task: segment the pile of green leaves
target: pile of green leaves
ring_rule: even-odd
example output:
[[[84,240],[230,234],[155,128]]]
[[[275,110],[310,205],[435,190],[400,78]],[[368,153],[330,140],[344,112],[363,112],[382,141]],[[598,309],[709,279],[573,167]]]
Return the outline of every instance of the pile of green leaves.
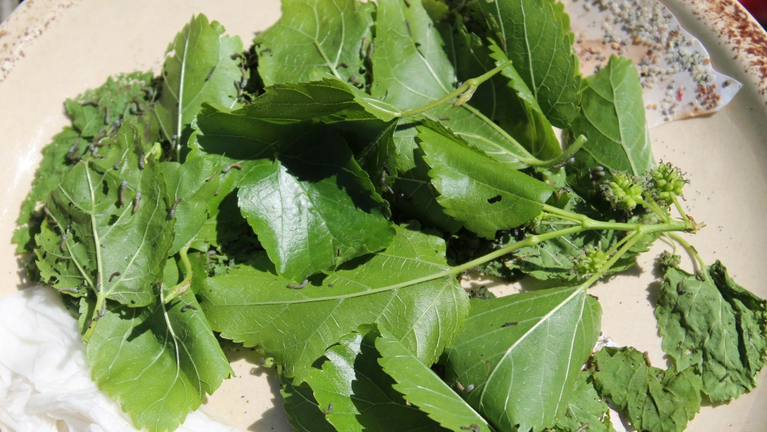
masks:
[[[21,253],[31,254],[29,274],[57,290],[79,320],[94,380],[128,412],[136,426],[153,431],[172,430],[232,373],[218,338],[257,348],[280,370],[287,413],[296,430],[613,431],[605,401],[609,398],[640,431],[680,431],[697,412],[703,397],[719,404],[753,389],[767,349],[765,302],[732,282],[720,262],[708,267],[679,233],[698,229],[678,204],[685,178],[669,164],[658,164],[652,156],[637,73],[630,61],[615,57],[594,76],[581,77],[564,8],[552,0],[445,1],[441,0],[284,0],[281,20],[257,36],[249,50],[204,15],[195,16],[170,44],[161,75],[128,73],[65,103],[72,123],[48,146],[14,236]],[[663,345],[673,364],[668,370],[653,368],[632,348],[593,350],[600,331],[601,306],[586,290],[603,276],[632,266],[635,256],[661,237],[684,247],[696,261],[696,275],[677,269],[678,258],[665,257],[667,271],[656,311]],[[458,277],[473,267],[561,282],[559,287],[497,298],[470,300]],[[564,152],[553,128],[564,130]]]

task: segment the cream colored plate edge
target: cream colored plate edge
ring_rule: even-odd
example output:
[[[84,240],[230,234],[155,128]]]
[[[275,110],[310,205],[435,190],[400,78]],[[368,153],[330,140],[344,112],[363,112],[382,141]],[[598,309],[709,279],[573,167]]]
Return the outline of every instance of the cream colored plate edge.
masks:
[[[0,172],[0,246],[0,273],[4,282],[0,293],[10,293],[24,284],[10,239],[19,209],[40,159],[40,150],[66,122],[61,101],[102,83],[110,74],[137,69],[158,69],[166,46],[194,13],[202,12],[225,25],[229,33],[239,35],[247,46],[255,30],[265,28],[279,17],[278,1],[231,0],[223,2],[168,0],[164,1],[28,0],[0,27],[0,135],[7,167]],[[732,103],[715,116],[666,124],[651,131],[656,157],[672,161],[689,173],[692,183],[687,190],[687,211],[708,226],[691,239],[706,260],[721,259],[739,283],[767,298],[767,284],[761,283],[761,273],[767,261],[763,248],[767,241],[767,147],[762,140],[767,134],[767,101],[762,73],[767,63],[767,36],[734,0],[674,0],[665,2],[677,15],[684,26],[704,42],[717,69],[745,84]],[[604,309],[603,331],[620,343],[649,351],[655,365],[664,365],[651,308],[657,289],[652,273],[652,260],[660,245],[640,262],[641,274],[635,270],[594,288],[592,293],[599,297]],[[258,358],[248,351],[230,351],[238,377],[226,382],[207,404],[229,422],[251,431],[289,431],[280,405],[279,384],[274,375],[258,366]],[[704,408],[687,430],[694,432],[717,431],[759,432],[767,430],[767,384],[752,393],[716,410]]]

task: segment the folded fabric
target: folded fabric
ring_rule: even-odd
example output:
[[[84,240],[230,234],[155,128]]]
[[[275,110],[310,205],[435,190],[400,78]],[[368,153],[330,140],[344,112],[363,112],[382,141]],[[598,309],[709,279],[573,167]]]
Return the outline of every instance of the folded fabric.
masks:
[[[136,431],[128,417],[112,399],[98,389],[90,377],[85,350],[75,320],[66,310],[55,292],[49,288],[33,287],[0,298],[0,431],[5,432],[89,432]],[[190,413],[183,425],[176,430],[183,432],[234,432],[242,429],[229,426],[213,418],[214,414],[207,414],[203,405],[200,410]]]

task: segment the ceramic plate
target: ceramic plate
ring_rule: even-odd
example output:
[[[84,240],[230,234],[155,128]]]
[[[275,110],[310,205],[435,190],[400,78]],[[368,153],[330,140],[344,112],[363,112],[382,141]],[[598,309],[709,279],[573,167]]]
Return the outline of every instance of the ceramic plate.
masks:
[[[0,276],[3,282],[0,293],[9,293],[27,284],[10,240],[21,203],[29,188],[41,156],[40,150],[68,121],[63,110],[62,101],[103,83],[109,75],[132,70],[159,70],[167,45],[193,14],[201,12],[225,25],[229,34],[239,35],[247,47],[255,31],[266,28],[279,17],[279,1],[129,0],[27,0],[0,28],[0,139],[3,158],[9,165],[0,170]],[[720,259],[739,283],[762,297],[767,297],[767,286],[760,275],[767,266],[767,143],[767,35],[735,0],[670,0],[666,2],[685,28],[701,40],[710,53],[714,67],[744,84],[734,100],[717,114],[664,124],[651,130],[655,157],[673,162],[689,174],[691,183],[686,190],[686,211],[707,226],[691,239],[708,263]],[[619,343],[649,352],[653,365],[665,367],[652,309],[659,285],[652,273],[652,258],[665,247],[661,244],[641,259],[638,267],[590,290],[604,306],[603,332]],[[206,404],[230,422],[250,431],[290,431],[281,407],[278,381],[273,371],[260,368],[258,358],[251,350],[227,350],[238,376],[225,382]],[[752,432],[767,431],[767,374],[761,373],[762,386],[726,406],[702,409],[687,430],[693,432],[722,431]]]

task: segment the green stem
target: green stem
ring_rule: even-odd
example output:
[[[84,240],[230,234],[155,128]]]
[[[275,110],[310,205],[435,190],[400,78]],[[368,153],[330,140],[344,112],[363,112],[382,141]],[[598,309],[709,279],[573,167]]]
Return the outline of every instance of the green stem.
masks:
[[[637,204],[638,203],[649,209],[654,213],[659,216],[662,220],[667,221],[671,220],[669,213],[660,208],[660,207],[655,201],[655,200],[648,196],[646,196],[646,199],[637,200]]]
[[[442,105],[462,96],[465,93],[470,92],[469,97],[479,85],[491,78],[507,66],[511,65],[511,61],[508,61],[477,77],[470,79],[465,82],[454,91],[449,93],[441,98],[422,106],[401,112],[399,117],[403,118],[420,114]]]
[[[97,298],[95,308],[91,318],[88,322],[86,331],[83,336],[83,342],[88,343],[96,327],[98,320],[102,317],[101,312],[105,306],[106,298],[101,292],[102,291],[97,291]]]
[[[192,279],[192,267],[188,257],[188,250],[190,246],[189,243],[179,251],[179,255],[184,268],[185,279],[175,286],[168,288],[168,294],[164,296],[163,304],[167,304],[182,294],[186,292],[191,285]]]
[[[458,266],[452,267],[452,274],[457,274],[461,272],[466,271],[485,263],[501,257],[522,248],[535,246],[545,241],[572,234],[576,234],[586,230],[584,227],[579,225],[551,232],[538,235],[533,235],[485,255],[481,257]]]
[[[555,158],[549,160],[541,161],[537,159],[528,163],[532,166],[545,167],[556,166],[566,164],[568,160],[574,156],[587,142],[587,138],[583,135],[579,135],[577,139],[561,154]]]
[[[626,235],[626,236],[617,242],[609,249],[605,252],[607,256],[611,256],[613,254],[627,241],[628,241],[631,236],[632,235]]]
[[[672,195],[672,197],[673,203],[677,211],[680,215],[685,221],[689,222],[690,220],[688,216],[682,207],[677,198],[676,195]]]
[[[589,230],[608,230],[633,231],[620,249],[605,265],[595,279],[588,284],[592,284],[600,277],[637,242],[646,235],[658,232],[684,231],[688,228],[687,224],[681,221],[674,221],[651,225],[596,221],[587,217],[552,207],[550,208],[576,219],[575,215],[584,221],[577,225],[550,232],[537,235],[533,235],[463,264],[449,268],[440,272],[403,282],[343,296],[344,299],[360,297],[407,287],[434,280],[453,276],[511,253],[521,248],[534,246],[546,241]],[[280,305],[309,303],[334,300],[338,300],[338,296],[330,296],[326,297],[305,298],[289,301],[282,300],[270,302],[262,302],[258,305]]]
[[[697,267],[696,273],[702,276],[705,280],[709,280],[709,276],[707,270],[707,266],[705,262],[694,247],[677,233],[668,233],[667,236],[674,241],[683,247],[688,254],[693,260],[694,265]]]

